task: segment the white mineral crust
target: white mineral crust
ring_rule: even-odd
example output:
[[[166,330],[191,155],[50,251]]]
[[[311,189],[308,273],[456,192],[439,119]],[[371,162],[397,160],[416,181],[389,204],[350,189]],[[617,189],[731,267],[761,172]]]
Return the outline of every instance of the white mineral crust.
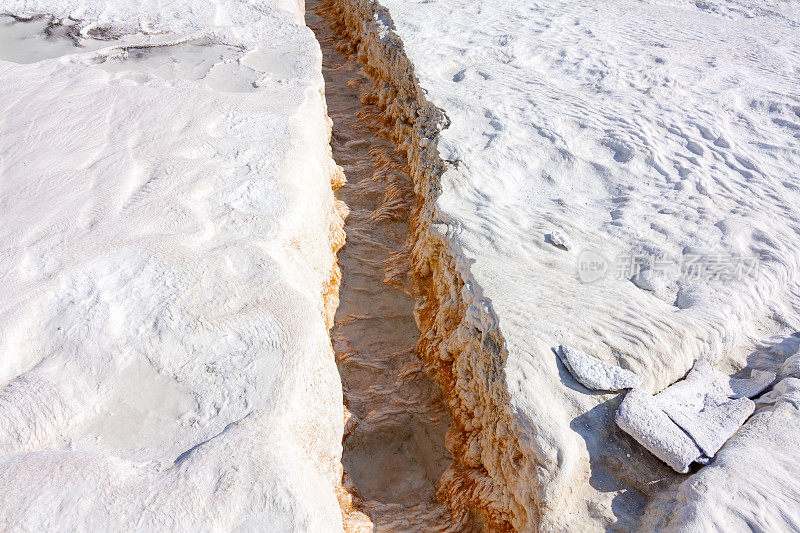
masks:
[[[614,422],[614,397],[564,386],[552,347],[564,344],[616,363],[640,376],[646,389],[659,392],[681,378],[702,355],[731,375],[746,367],[775,372],[786,355],[771,351],[800,330],[800,301],[796,287],[800,270],[800,191],[798,187],[800,112],[796,95],[800,80],[800,1],[770,3],[751,0],[686,2],[682,0],[549,1],[379,0],[389,10],[376,15],[387,41],[401,42],[427,99],[445,112],[450,125],[437,137],[439,157],[447,165],[438,184],[435,218],[458,276],[471,287],[467,318],[478,339],[497,339],[497,354],[466,354],[456,362],[464,416],[495,481],[485,497],[522,530],[638,529],[644,509],[663,487],[677,486],[685,481],[619,431]],[[591,283],[581,283],[575,257],[542,238],[555,229],[607,259],[609,268]],[[750,454],[765,477],[781,471],[770,468],[767,450],[798,425],[789,424],[778,433],[756,434],[744,441],[738,436],[721,449],[712,469],[719,471],[728,446],[761,446]],[[745,486],[744,475],[734,498],[750,516],[796,517],[797,513],[781,514],[787,500],[763,499]],[[636,258],[663,262],[668,268],[632,281]],[[776,424],[788,406],[753,417]],[[772,478],[772,486],[791,485],[795,495],[800,477]],[[725,498],[731,485],[708,486],[709,498]],[[499,443],[514,443],[519,451],[491,458]],[[473,409],[473,403],[500,401],[505,409]],[[709,268],[697,276],[687,275],[687,268],[699,264]],[[728,263],[743,275],[718,276]],[[497,412],[512,413],[499,424]]]
[[[22,46],[0,46],[0,478],[0,530],[124,531],[297,530],[334,531],[343,527],[337,501],[343,420],[341,389],[325,325],[323,296],[333,273],[332,230],[341,227],[330,185],[337,171],[329,153],[319,48],[297,2],[8,0],[0,11],[21,16],[47,15],[28,24],[1,19],[0,43],[26,39]],[[41,31],[50,15],[84,36],[81,49],[62,36],[54,43],[28,30]]]
[[[614,391],[634,388],[641,384],[641,379],[635,374],[616,365],[602,361],[577,349],[564,346],[560,346],[558,353],[562,361],[574,377],[582,384],[588,388],[595,390]]]

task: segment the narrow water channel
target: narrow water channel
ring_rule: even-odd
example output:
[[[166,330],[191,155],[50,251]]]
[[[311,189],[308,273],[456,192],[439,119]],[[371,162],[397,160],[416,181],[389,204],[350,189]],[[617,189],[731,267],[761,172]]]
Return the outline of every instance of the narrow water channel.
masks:
[[[435,498],[438,481],[450,461],[444,444],[449,418],[440,390],[426,375],[414,348],[420,335],[414,320],[408,249],[409,217],[415,199],[404,156],[396,152],[393,142],[379,135],[379,109],[362,103],[360,97],[372,82],[356,60],[348,43],[337,40],[321,2],[310,0],[306,2],[306,22],[316,34],[322,48],[328,112],[333,121],[332,149],[334,158],[344,170],[348,181],[336,194],[351,208],[346,223],[347,243],[337,256],[344,276],[332,335],[347,408],[352,415],[345,429],[343,460],[345,472],[344,486],[353,495],[356,512],[346,520],[346,529],[385,531],[439,531],[452,529],[448,510]]]

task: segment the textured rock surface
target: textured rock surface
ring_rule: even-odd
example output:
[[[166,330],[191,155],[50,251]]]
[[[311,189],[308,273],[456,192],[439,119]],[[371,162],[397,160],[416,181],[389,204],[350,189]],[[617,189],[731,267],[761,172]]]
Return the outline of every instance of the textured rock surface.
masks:
[[[457,524],[451,524],[448,509],[436,496],[439,478],[450,463],[444,441],[450,417],[441,393],[427,374],[415,348],[420,334],[414,319],[409,244],[409,220],[415,200],[404,154],[395,150],[395,145],[385,134],[384,114],[369,102],[376,85],[352,54],[353,48],[334,29],[341,21],[329,8],[313,0],[307,2],[306,19],[322,46],[328,113],[333,122],[332,148],[334,157],[345,173],[347,181],[335,194],[351,208],[344,227],[349,239],[337,258],[342,271],[340,303],[331,332],[349,417],[343,443],[344,488],[352,498],[341,498],[346,531],[358,532],[387,531],[460,531]]]
[[[499,477],[512,459],[519,457],[517,440],[507,431],[513,416],[503,396],[493,397],[482,380],[471,380],[471,374],[483,375],[502,362],[501,342],[492,326],[492,319],[471,282],[465,281],[456,265],[444,227],[437,219],[436,197],[440,188],[439,179],[446,165],[437,154],[436,136],[448,122],[443,113],[428,102],[419,88],[401,43],[394,32],[388,12],[376,3],[332,0],[324,3],[342,23],[339,30],[354,46],[361,63],[367,65],[370,76],[377,81],[377,89],[363,100],[382,109],[386,132],[407,155],[418,206],[412,215],[412,254],[417,302],[416,315],[422,334],[418,349],[424,355],[427,368],[446,395],[453,418],[446,442],[454,461],[441,479],[438,496],[450,505],[454,521],[462,529],[472,522],[499,529],[510,527],[509,503],[514,501],[507,487],[495,484],[491,475]],[[497,439],[490,427],[481,427],[475,417],[475,411],[504,420],[506,439]],[[485,323],[477,329],[475,319],[480,317]],[[499,454],[483,452],[502,448]],[[519,479],[529,479],[531,475],[523,473]],[[519,485],[524,493],[532,487]],[[525,514],[525,507],[516,507]]]

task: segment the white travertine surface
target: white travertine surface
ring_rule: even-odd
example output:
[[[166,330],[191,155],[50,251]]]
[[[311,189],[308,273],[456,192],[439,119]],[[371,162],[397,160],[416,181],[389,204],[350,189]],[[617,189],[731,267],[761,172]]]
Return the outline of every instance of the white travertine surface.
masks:
[[[401,43],[426,98],[445,112],[450,123],[438,136],[438,154],[447,167],[438,184],[435,219],[429,224],[444,238],[463,287],[466,317],[478,339],[503,339],[496,359],[475,351],[454,362],[462,401],[458,415],[473,451],[463,468],[491,474],[493,484],[476,487],[482,502],[518,529],[636,529],[650,501],[685,478],[668,470],[613,424],[618,397],[573,389],[559,367],[551,347],[564,344],[635,372],[653,394],[679,379],[703,356],[728,375],[747,368],[775,372],[787,355],[782,347],[800,327],[797,283],[800,223],[800,109],[796,95],[800,80],[800,4],[795,0],[769,5],[748,0],[688,2],[682,1],[544,2],[437,0],[381,0],[371,23],[390,47]],[[782,512],[754,499],[742,479],[718,488],[733,493],[741,516]],[[498,422],[498,409],[479,409],[493,401],[502,401],[513,415],[513,423]],[[499,454],[499,445],[518,441],[520,453]]]
[[[343,526],[336,491],[341,479],[342,395],[326,326],[336,304],[335,249],[342,245],[342,212],[330,190],[341,174],[330,156],[319,47],[303,21],[303,6],[293,2],[98,1],[4,1],[0,11],[17,17],[46,16],[26,23],[4,16],[0,28],[0,48],[0,446],[0,528],[6,530],[338,530]]]

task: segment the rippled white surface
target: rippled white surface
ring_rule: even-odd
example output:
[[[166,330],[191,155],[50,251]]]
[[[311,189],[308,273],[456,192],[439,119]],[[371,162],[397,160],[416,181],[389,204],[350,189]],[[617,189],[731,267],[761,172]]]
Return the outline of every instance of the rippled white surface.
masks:
[[[501,381],[488,374],[474,377],[509,398],[530,469],[508,474],[514,498],[551,527],[582,528],[588,523],[634,529],[647,504],[660,489],[680,480],[614,428],[612,416],[617,403],[610,395],[586,395],[560,368],[552,348],[565,343],[636,372],[656,391],[682,376],[701,354],[729,372],[748,366],[775,370],[787,355],[781,347],[799,330],[800,192],[797,180],[800,169],[800,3],[766,4],[752,1],[470,2],[459,0],[384,1],[428,98],[445,111],[452,123],[439,140],[440,155],[453,163],[442,179],[439,214],[463,276],[471,282],[471,317],[477,329],[500,328],[508,354]],[[591,283],[580,282],[577,259],[587,249],[622,268],[627,257],[657,259],[672,267],[640,276],[613,268]],[[675,268],[699,257],[702,265],[759,256],[756,274],[731,280],[717,279],[708,269],[699,277]],[[761,505],[744,493],[732,505],[758,517]],[[571,242],[570,250],[551,245],[546,236],[556,231]]]
[[[0,296],[0,530],[208,530],[254,528],[337,530],[342,524],[335,491],[340,479],[342,420],[341,388],[323,316],[323,298],[335,265],[330,239],[339,224],[330,183],[336,167],[330,156],[319,49],[298,5],[262,2],[257,5],[197,3],[9,2],[2,9],[18,15],[50,14],[68,23],[88,46],[77,48],[67,35],[41,38],[42,22],[17,22],[0,32]]]

